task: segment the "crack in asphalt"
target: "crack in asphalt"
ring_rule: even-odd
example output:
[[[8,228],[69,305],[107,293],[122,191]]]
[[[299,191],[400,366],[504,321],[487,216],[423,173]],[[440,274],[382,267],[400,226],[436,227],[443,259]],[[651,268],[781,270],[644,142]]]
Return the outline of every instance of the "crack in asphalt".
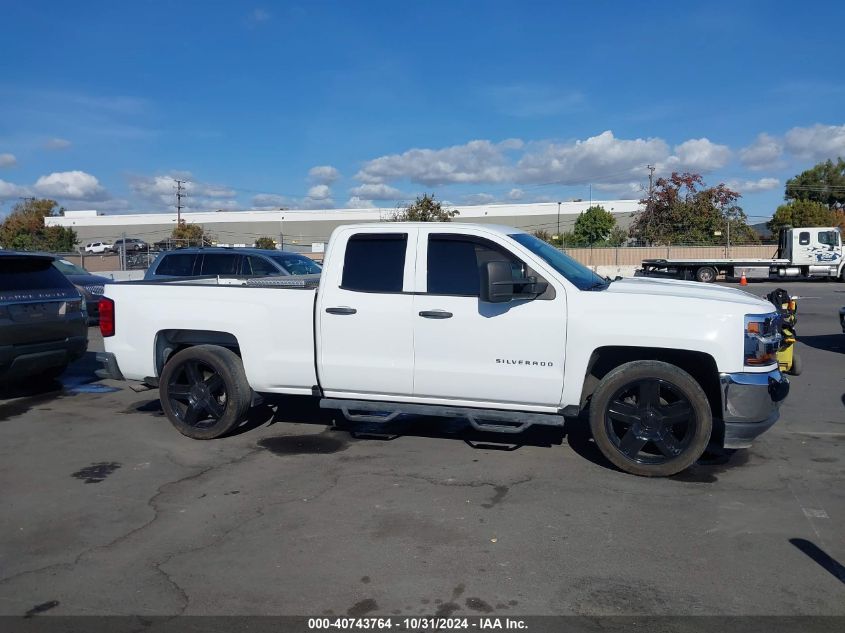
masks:
[[[88,555],[98,551],[107,550],[116,546],[130,538],[134,535],[148,528],[156,522],[162,511],[156,503],[157,498],[166,492],[166,489],[198,478],[212,471],[239,463],[256,454],[264,452],[260,449],[254,449],[234,459],[204,468],[199,471],[160,485],[153,496],[147,501],[147,505],[154,513],[150,520],[105,544],[97,545],[84,549],[70,562],[56,563],[29,570],[25,570],[4,578],[0,579],[0,587],[20,578],[53,569],[70,571],[75,567]],[[171,581],[172,585],[178,586]]]

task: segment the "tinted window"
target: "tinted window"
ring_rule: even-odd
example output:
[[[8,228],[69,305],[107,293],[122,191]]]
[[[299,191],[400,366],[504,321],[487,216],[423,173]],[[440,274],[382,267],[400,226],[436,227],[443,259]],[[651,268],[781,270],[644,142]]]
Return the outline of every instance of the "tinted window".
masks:
[[[342,282],[342,288],[352,290],[375,292],[401,292],[403,287],[404,267],[407,238],[407,234],[359,234],[352,237],[347,243],[345,255]]]
[[[260,276],[277,275],[281,274],[281,271],[269,261],[264,258],[256,256],[249,256],[245,258],[244,270],[244,274]]]
[[[179,277],[184,276],[191,276],[193,273],[194,262],[197,256],[196,254],[184,254],[177,254],[167,255],[161,260],[154,274],[160,275],[175,276]]]
[[[204,254],[202,262],[201,275],[235,275],[238,271],[238,267],[239,255],[226,253],[219,253],[215,254]]]
[[[0,256],[0,291],[38,290],[51,289],[61,289],[72,288],[72,284],[65,278],[63,274],[53,267],[51,259],[44,260],[36,258],[24,258]]]
[[[839,235],[837,231],[823,231],[818,233],[818,239],[819,243],[831,246],[838,246],[838,239]]]
[[[507,252],[487,241],[455,235],[431,235],[428,242],[427,265],[427,292],[434,294],[480,296],[481,269],[488,261],[506,261],[511,263],[514,279],[520,279],[524,277],[523,265]]]
[[[273,260],[280,264],[289,274],[293,275],[316,274],[320,274],[322,269],[315,261],[306,256],[290,254],[284,255],[275,255],[271,256]]]
[[[799,237],[799,244],[802,245],[809,245],[810,241],[810,233],[808,232],[800,232]]]

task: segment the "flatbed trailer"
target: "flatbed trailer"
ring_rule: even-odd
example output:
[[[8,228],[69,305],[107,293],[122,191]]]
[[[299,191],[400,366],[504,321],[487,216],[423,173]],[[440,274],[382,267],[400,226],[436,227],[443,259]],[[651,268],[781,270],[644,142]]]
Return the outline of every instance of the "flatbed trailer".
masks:
[[[714,282],[719,276],[762,280],[792,278],[836,278],[845,282],[845,262],[842,239],[838,227],[785,228],[781,232],[776,256],[770,259],[756,258],[646,259],[642,261],[642,274],[648,276],[652,275],[704,282]]]
[[[642,262],[642,273],[647,276],[657,276],[672,277],[687,280],[696,280],[702,282],[713,282],[720,276],[727,278],[740,278],[744,273],[747,279],[769,279],[774,277],[799,276],[795,274],[788,275],[784,274],[779,275],[779,270],[788,270],[790,260],[780,259],[647,259]]]

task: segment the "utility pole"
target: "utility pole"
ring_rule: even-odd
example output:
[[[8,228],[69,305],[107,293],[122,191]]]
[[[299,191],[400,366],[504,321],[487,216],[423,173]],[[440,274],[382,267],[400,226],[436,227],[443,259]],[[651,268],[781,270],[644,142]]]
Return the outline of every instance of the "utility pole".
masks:
[[[653,208],[654,177],[655,166],[648,164],[647,168],[649,171],[649,181],[648,196],[647,209],[648,227],[650,230],[653,220],[652,212]]]
[[[182,200],[186,195],[184,185],[188,182],[184,180],[174,179],[176,186],[176,198],[177,220],[177,226],[181,224],[181,210],[183,207]]]
[[[279,244],[279,250],[284,250],[284,215],[281,215],[280,223]],[[284,209],[280,209],[280,211],[284,211]]]
[[[557,202],[557,235],[560,240],[560,220],[561,202]]]

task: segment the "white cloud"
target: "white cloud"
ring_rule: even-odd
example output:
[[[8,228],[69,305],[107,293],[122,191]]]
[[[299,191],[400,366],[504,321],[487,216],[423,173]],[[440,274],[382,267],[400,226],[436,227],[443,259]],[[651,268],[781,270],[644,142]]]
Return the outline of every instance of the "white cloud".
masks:
[[[769,177],[764,177],[757,180],[747,180],[743,181],[733,180],[727,182],[726,184],[729,188],[742,194],[755,193],[775,189],[779,187],[781,183],[777,178]]]
[[[107,199],[109,196],[96,177],[83,171],[75,170],[74,171],[56,172],[40,177],[34,184],[33,188],[39,195],[52,197],[94,201]]]
[[[49,150],[60,150],[69,148],[72,144],[71,141],[61,138],[56,137],[52,138],[45,142],[44,147]]]
[[[257,194],[252,199],[252,204],[257,207],[270,208],[290,208],[290,201],[287,197],[275,194]]]
[[[382,184],[371,184],[367,183],[353,188],[349,191],[351,195],[362,200],[395,200],[403,198],[402,191],[388,185]]]
[[[482,192],[468,195],[463,198],[463,203],[469,205],[479,205],[490,204],[496,201],[496,197],[490,194]]]
[[[368,161],[355,177],[364,183],[378,184],[405,179],[428,186],[443,184],[460,183],[499,182],[508,177],[510,171],[503,151],[514,148],[514,140],[510,139],[504,143],[496,144],[486,140],[475,140],[468,143],[435,150],[431,149],[412,149],[400,154],[387,155]]]
[[[187,181],[183,185],[185,192],[183,203],[185,210],[196,210],[236,209],[240,206],[235,198],[237,193],[229,187],[192,180],[191,172],[172,172],[168,175],[146,176],[138,176],[130,178],[129,187],[135,195],[149,204],[153,204],[158,208],[173,208],[176,203],[176,179]]]
[[[760,170],[775,167],[779,165],[781,156],[783,152],[783,144],[776,138],[766,133],[760,133],[752,144],[741,149],[739,153],[740,159],[745,166],[753,170]]]
[[[589,138],[567,143],[538,143],[530,145],[517,164],[516,181],[534,183],[557,182],[564,184],[584,184],[592,182],[625,182],[646,174],[646,164],[665,160],[669,153],[666,142],[658,138],[617,139],[610,130]]]
[[[17,198],[27,196],[31,193],[28,188],[0,179],[0,200],[8,200]]]
[[[667,165],[676,164],[682,168],[698,172],[709,172],[723,167],[731,159],[731,151],[728,146],[713,143],[706,138],[688,140],[674,147],[675,156],[668,159]]]
[[[310,196],[307,196],[293,208],[297,208],[306,210],[317,209],[330,209],[335,207],[335,202],[332,197],[318,198],[314,198]]]
[[[308,191],[307,197],[313,200],[323,200],[327,199],[331,197],[331,190],[329,186],[324,184],[321,184],[310,187]]]
[[[522,189],[518,188],[513,188],[508,192],[507,196],[509,200],[517,201],[522,199],[526,193]]]
[[[368,209],[375,208],[375,205],[372,200],[367,199],[363,199],[357,196],[351,196],[347,201],[345,205],[346,208],[359,209]]]
[[[341,177],[339,170],[332,166],[328,165],[314,166],[308,171],[309,178],[314,182],[320,184],[325,184],[330,185]]]
[[[17,165],[17,160],[15,156],[10,153],[2,153],[0,156],[0,168],[6,168],[13,167]]]
[[[811,159],[817,161],[830,158],[835,159],[840,156],[845,157],[845,125],[837,126],[817,124],[811,127],[794,127],[785,134],[785,145],[788,151],[800,158]]]
[[[629,182],[625,183],[616,183],[612,184],[606,183],[599,183],[592,186],[595,190],[600,191],[612,196],[617,199],[640,199],[645,195],[643,185],[638,182]]]

